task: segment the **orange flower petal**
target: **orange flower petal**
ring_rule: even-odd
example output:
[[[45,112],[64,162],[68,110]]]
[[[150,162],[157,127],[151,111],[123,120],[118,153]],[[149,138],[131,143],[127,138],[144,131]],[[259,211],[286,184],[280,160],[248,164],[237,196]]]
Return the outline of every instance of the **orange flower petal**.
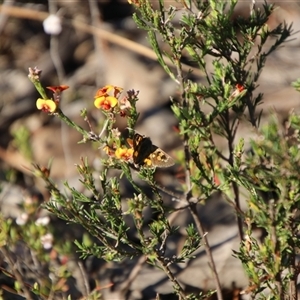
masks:
[[[101,96],[96,98],[95,97],[94,103],[95,107],[99,109],[101,108],[101,106],[105,99],[105,96]]]
[[[119,95],[123,90],[123,88],[115,86],[113,87],[114,89],[114,97],[118,97]]]
[[[113,93],[114,97],[118,97],[118,96],[123,90],[123,88],[111,85],[107,85],[97,91],[95,97],[93,98],[97,98],[103,96],[109,96],[109,91],[110,93],[113,89]]]
[[[106,97],[106,100],[110,102],[111,106],[111,107],[115,107],[118,103],[118,101],[116,97],[115,97],[110,96]]]
[[[130,148],[130,149],[124,147],[116,149],[115,153],[115,157],[119,159],[126,160],[126,161],[132,158],[133,153],[133,149]]]
[[[244,86],[240,84],[236,84],[236,89],[240,92],[242,92],[244,90]]]
[[[108,96],[108,94],[112,89],[113,91],[113,86],[111,85],[106,85],[106,86],[100,89],[98,89],[94,98],[97,98],[103,96]]]
[[[44,111],[45,112],[52,113],[56,111],[57,107],[57,105],[53,100],[47,99],[46,100],[44,99],[39,98],[36,102],[36,107],[40,110]]]
[[[94,100],[94,104],[96,108],[105,110],[109,110],[117,105],[118,101],[115,97],[111,96],[102,96],[100,97],[99,97]]]
[[[45,87],[48,89],[54,92],[54,93],[59,92],[61,92],[69,88],[69,86],[65,85],[61,85],[59,86],[53,86]]]

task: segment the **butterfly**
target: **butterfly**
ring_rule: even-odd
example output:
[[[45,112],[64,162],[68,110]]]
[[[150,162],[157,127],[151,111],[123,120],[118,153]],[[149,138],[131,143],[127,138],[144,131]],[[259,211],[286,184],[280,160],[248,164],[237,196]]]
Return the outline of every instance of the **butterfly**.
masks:
[[[139,166],[154,167],[158,167],[163,168],[172,166],[175,163],[173,158],[157,146],[153,145],[151,139],[135,132],[132,143],[133,149],[133,160],[134,164]]]

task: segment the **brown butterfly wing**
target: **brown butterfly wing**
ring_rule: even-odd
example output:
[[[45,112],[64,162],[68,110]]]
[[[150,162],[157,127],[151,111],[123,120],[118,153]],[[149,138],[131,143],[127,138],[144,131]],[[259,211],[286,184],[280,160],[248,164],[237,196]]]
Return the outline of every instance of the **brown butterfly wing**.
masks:
[[[145,137],[137,133],[135,133],[133,140],[133,150],[134,148],[133,156],[133,160],[135,164],[141,166],[145,165],[149,167],[170,167],[175,163],[172,157],[171,157],[165,152],[157,146],[153,145],[151,140],[149,137]]]

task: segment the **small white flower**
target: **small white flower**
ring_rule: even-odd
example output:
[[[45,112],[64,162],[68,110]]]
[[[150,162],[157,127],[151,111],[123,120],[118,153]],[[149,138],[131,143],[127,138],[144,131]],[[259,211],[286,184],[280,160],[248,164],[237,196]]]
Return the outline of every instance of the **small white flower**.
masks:
[[[26,224],[29,216],[28,215],[27,213],[22,213],[22,214],[18,216],[16,220],[16,224],[22,226]]]
[[[44,20],[43,25],[45,33],[49,34],[56,35],[60,34],[62,30],[62,27],[60,18],[56,15],[54,15],[52,14]]]
[[[47,250],[52,248],[53,236],[51,233],[49,233],[45,234],[45,235],[41,237],[41,242],[44,248],[45,249]]]
[[[49,216],[46,216],[38,218],[35,222],[36,225],[45,226],[49,224],[50,220]]]

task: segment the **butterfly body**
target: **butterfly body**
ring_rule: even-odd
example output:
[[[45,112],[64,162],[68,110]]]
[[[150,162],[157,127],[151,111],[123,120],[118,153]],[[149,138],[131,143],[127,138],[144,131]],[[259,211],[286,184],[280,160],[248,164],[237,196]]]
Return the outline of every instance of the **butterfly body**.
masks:
[[[133,140],[133,160],[134,164],[139,166],[156,167],[170,167],[175,163],[172,157],[170,156],[157,146],[153,145],[151,139],[148,137],[143,136],[135,132]]]

